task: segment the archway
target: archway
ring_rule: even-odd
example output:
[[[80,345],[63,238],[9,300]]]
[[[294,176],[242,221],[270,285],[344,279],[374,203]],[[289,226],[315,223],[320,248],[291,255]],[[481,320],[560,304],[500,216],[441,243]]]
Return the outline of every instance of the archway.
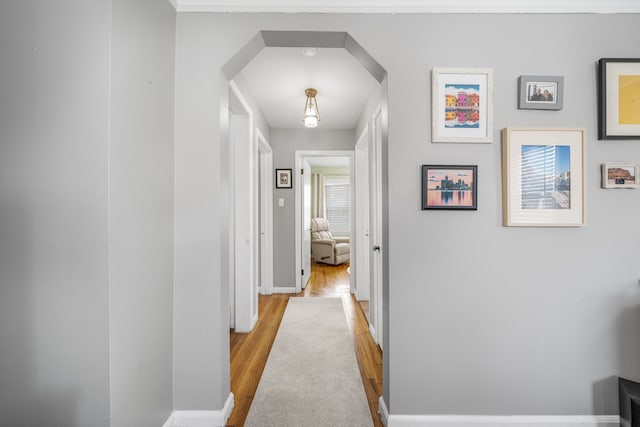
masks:
[[[387,163],[388,141],[387,74],[383,67],[373,58],[348,34],[344,32],[278,31],[261,31],[241,49],[222,67],[221,86],[228,87],[231,80],[265,47],[299,47],[342,48],[346,50],[377,80],[381,87],[381,105],[375,121],[375,131],[379,136],[377,142],[377,155],[375,159],[376,179],[377,186],[373,187],[371,191],[376,202],[370,217],[371,224],[378,224],[375,236],[372,236],[370,257],[375,260],[380,269],[375,273],[380,285],[378,301],[374,303],[380,305],[381,330],[379,335],[385,341],[379,343],[382,348],[388,348],[388,253],[387,249],[388,237],[388,170]],[[222,266],[229,265],[229,251],[232,241],[227,230],[232,220],[226,215],[222,225]],[[233,197],[229,182],[229,166],[223,166],[220,171],[223,194]],[[231,149],[232,142],[227,134],[223,134],[221,142],[221,158],[226,158]],[[383,372],[384,394],[388,396],[388,357],[383,359]],[[229,107],[228,91],[224,90],[221,99],[221,111],[228,111]],[[232,272],[222,269],[222,283],[229,283]],[[228,128],[228,117],[221,115],[221,128]],[[227,300],[220,303],[226,304]]]

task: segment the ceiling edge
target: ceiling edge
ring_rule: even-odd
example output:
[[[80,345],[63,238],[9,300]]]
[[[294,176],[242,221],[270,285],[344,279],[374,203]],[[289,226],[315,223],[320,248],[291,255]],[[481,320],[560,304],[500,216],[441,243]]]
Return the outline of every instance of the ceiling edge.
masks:
[[[281,13],[376,13],[381,14],[392,13],[483,13],[487,14],[502,13],[570,13],[609,14],[640,13],[640,2],[633,0],[611,0],[607,1],[595,0],[523,0],[517,3],[509,0],[488,0],[481,2],[470,0],[461,0],[454,2],[447,0],[412,0],[396,1],[392,0],[370,1],[327,1],[320,3],[316,1],[284,0],[169,0],[178,12],[213,12],[236,13],[262,12]]]

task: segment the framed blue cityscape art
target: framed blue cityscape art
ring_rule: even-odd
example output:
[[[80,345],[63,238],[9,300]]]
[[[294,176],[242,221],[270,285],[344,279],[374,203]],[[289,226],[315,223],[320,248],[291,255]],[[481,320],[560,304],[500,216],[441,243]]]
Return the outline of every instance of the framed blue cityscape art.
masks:
[[[477,210],[477,165],[422,165],[422,210]]]
[[[433,68],[432,73],[432,142],[490,143],[493,139],[493,94],[492,69],[458,68]]]
[[[585,130],[581,128],[505,128],[502,132],[503,190],[503,226],[527,226],[562,227],[581,226],[585,224],[585,206],[584,202],[585,182]]]

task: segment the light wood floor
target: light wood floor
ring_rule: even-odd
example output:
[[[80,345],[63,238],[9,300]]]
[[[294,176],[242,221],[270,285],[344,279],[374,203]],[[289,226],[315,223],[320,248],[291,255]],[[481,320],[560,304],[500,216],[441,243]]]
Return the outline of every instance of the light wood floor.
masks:
[[[243,426],[287,304],[289,297],[338,297],[342,298],[350,331],[354,340],[354,346],[373,421],[375,427],[383,427],[378,411],[378,399],[382,392],[382,353],[370,335],[367,322],[361,307],[349,291],[349,278],[346,265],[334,266],[314,263],[308,285],[300,294],[259,296],[259,319],[253,331],[247,334],[242,334],[231,331],[230,335],[231,355],[231,390],[234,395],[235,406],[226,426],[239,427]]]

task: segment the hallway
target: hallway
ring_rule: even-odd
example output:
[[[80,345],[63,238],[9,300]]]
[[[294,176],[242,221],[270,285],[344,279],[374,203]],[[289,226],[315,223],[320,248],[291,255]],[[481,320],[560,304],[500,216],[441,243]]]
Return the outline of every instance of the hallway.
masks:
[[[288,301],[290,297],[341,297],[350,331],[354,341],[355,350],[365,391],[375,426],[379,427],[383,425],[378,412],[378,399],[382,392],[382,353],[369,334],[368,325],[364,313],[353,295],[349,291],[349,276],[347,271],[348,265],[333,266],[313,263],[311,275],[307,286],[301,293],[293,295],[285,294],[277,294],[259,297],[259,319],[253,331],[248,334],[237,334],[231,330],[230,336],[231,358],[231,390],[234,395],[235,407],[227,423],[227,427],[239,427],[243,425],[247,415]]]

